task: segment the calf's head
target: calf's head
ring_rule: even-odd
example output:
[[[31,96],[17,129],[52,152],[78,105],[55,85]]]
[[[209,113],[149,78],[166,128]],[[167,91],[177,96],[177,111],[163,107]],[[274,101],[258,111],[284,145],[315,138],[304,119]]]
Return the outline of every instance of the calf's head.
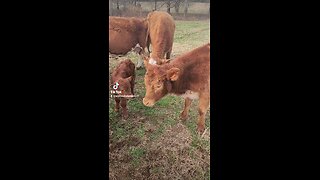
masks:
[[[144,61],[147,72],[146,72],[144,80],[146,89],[146,94],[144,98],[143,99],[143,104],[150,107],[152,106],[159,100],[167,94],[171,92],[172,86],[172,82],[177,80],[180,74],[180,70],[181,69],[168,66],[161,65],[157,65],[149,64],[149,62],[145,60],[146,61]]]

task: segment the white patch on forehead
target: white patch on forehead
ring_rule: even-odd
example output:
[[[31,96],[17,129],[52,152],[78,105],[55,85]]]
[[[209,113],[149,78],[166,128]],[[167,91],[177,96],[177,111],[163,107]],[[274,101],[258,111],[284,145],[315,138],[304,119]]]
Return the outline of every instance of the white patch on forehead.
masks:
[[[156,63],[156,61],[152,58],[149,59],[149,64],[155,65]]]
[[[190,90],[187,90],[184,94],[180,95],[180,96],[184,98],[195,99],[199,99],[199,93],[198,92],[194,92]]]

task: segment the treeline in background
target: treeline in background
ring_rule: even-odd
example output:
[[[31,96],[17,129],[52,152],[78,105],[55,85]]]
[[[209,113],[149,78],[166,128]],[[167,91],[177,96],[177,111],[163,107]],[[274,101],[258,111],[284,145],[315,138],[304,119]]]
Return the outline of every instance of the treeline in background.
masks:
[[[150,12],[156,10],[161,11],[165,11],[169,13],[177,20],[195,20],[210,19],[210,0],[164,0],[160,1],[156,0],[109,0],[109,16],[135,17],[144,17]]]

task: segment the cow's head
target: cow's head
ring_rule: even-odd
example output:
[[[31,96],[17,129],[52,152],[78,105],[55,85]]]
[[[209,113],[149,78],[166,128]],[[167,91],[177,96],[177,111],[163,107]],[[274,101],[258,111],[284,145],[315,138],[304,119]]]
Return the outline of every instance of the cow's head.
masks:
[[[131,99],[133,94],[132,95],[131,82],[133,79],[131,75],[130,77],[126,78],[120,78],[112,84],[111,85],[111,90],[118,92],[120,92],[115,94],[118,95],[124,95],[127,96],[123,98],[130,99]]]
[[[172,82],[177,80],[179,77],[180,73],[180,69],[168,66],[161,65],[151,64],[146,60],[144,60],[145,65],[146,69],[146,72],[144,82],[145,80],[146,93],[145,97],[143,99],[143,104],[150,107],[152,106],[159,100],[171,91],[172,87]]]

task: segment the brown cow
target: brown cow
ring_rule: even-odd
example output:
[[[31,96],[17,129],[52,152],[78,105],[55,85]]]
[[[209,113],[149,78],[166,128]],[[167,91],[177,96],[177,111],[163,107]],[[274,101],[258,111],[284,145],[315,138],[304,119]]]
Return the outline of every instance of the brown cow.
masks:
[[[170,93],[179,95],[185,98],[185,104],[184,109],[181,113],[181,118],[186,121],[192,100],[193,99],[199,99],[199,108],[198,131],[203,132],[205,125],[205,116],[209,106],[210,98],[210,43],[197,48],[163,65],[151,64],[145,59],[144,63],[147,71],[145,77],[146,94],[143,100],[143,105],[151,107],[159,100],[166,95]]]
[[[148,26],[147,21],[145,18],[138,18],[130,17],[132,18],[119,17],[109,16],[109,52],[113,54],[122,55],[126,54],[134,48],[138,43],[140,47],[141,46],[143,53],[146,46],[146,39]],[[141,67],[142,63],[141,59],[138,63],[137,68]]]
[[[159,60],[164,58],[169,59],[172,51],[174,36],[175,28],[175,24],[174,20],[172,16],[166,12],[160,11],[154,11],[150,13],[149,13],[147,17],[148,25],[148,35],[146,40],[148,49],[149,51],[149,43],[151,43],[152,47],[152,54],[149,56],[151,57],[149,61],[155,64],[159,64],[159,65],[163,63]]]
[[[120,107],[119,104],[120,102],[122,109],[123,116],[126,120],[128,117],[127,104],[127,100],[131,98],[134,94],[135,73],[135,66],[134,64],[131,60],[127,59],[125,60],[120,62],[119,64],[114,70],[111,76],[111,94],[116,96],[115,97],[115,101],[116,103],[115,107],[115,111],[118,112]],[[118,96],[122,96],[123,97],[118,97]]]

